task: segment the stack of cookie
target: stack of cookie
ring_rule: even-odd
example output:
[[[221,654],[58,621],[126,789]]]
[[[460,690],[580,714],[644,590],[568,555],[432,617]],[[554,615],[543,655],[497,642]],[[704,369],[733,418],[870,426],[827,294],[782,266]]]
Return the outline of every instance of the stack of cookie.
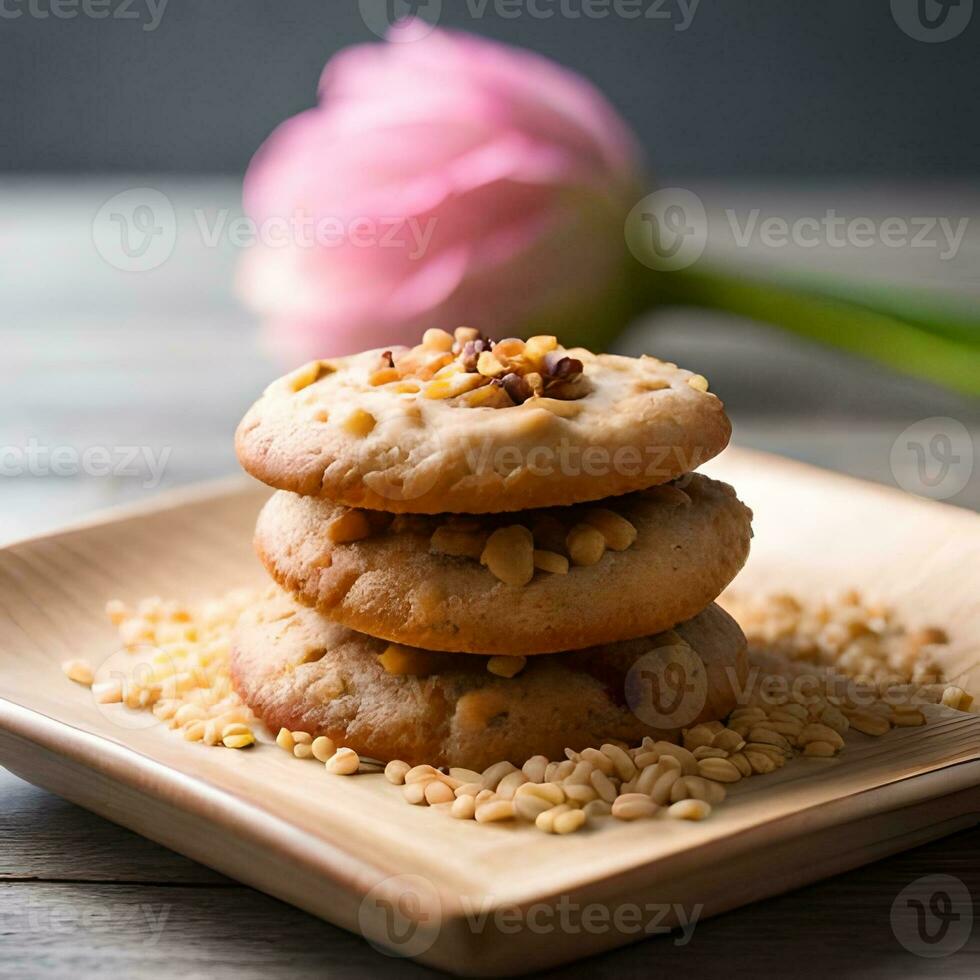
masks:
[[[255,548],[278,587],[240,622],[233,645],[233,677],[240,694],[267,726],[322,734],[370,758],[480,768],[503,759],[515,763],[609,742],[674,736],[682,727],[725,716],[745,675],[745,640],[737,626],[714,602],[748,556],[751,514],[728,486],[692,471],[726,446],[731,430],[722,405],[702,377],[651,357],[633,358],[562,349],[553,336],[491,342],[472,329],[427,331],[420,345],[314,362],[273,383],[246,415],[237,432],[237,451],[245,470],[277,490],[259,516]]]

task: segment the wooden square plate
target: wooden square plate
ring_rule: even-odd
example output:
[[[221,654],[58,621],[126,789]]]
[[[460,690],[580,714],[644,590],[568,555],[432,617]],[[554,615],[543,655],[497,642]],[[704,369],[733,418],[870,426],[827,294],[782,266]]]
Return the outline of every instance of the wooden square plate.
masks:
[[[175,850],[353,931],[394,953],[467,975],[519,973],[560,963],[643,937],[646,931],[692,913],[708,915],[828,876],[980,821],[980,716],[932,707],[927,728],[895,730],[878,740],[854,734],[839,760],[797,759],[772,776],[744,781],[708,821],[615,823],[568,837],[545,836],[532,828],[456,821],[432,810],[407,806],[381,775],[327,779],[319,766],[298,762],[266,743],[241,753],[184,742],[148,714],[136,722],[116,706],[98,707],[88,691],[67,681],[58,665],[73,656],[101,663],[117,646],[102,612],[105,600],[158,594],[192,601],[265,581],[250,548],[252,525],[266,492],[241,480],[174,496],[0,551],[0,763],[21,776]],[[980,694],[980,516],[765,455],[730,449],[708,471],[732,483],[757,514],[752,558],[736,584],[745,589],[833,590],[852,585],[894,603],[908,620],[942,623],[953,636],[944,668],[960,685]]]

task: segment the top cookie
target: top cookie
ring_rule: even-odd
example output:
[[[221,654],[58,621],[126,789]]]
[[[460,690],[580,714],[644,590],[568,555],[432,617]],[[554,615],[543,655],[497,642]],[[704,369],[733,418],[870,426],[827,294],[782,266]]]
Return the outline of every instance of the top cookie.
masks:
[[[731,429],[720,399],[708,392],[705,378],[651,357],[632,358],[559,347],[553,336],[486,342],[476,331],[461,327],[454,335],[429,329],[420,345],[313,362],[272,383],[243,419],[236,434],[237,455],[246,471],[273,487],[366,509],[412,513],[491,513],[586,502],[666,483],[694,469],[726,447]]]

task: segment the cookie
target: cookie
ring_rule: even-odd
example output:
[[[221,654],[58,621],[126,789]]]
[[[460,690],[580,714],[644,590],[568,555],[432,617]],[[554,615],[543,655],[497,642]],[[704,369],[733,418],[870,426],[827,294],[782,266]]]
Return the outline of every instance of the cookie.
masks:
[[[708,391],[705,378],[651,357],[634,358],[558,348],[553,336],[501,341],[492,347],[473,331],[458,330],[455,337],[433,329],[416,348],[400,347],[311,363],[272,383],[243,419],[236,434],[237,453],[245,470],[272,487],[356,507],[406,513],[502,512],[591,501],[664,483],[692,470],[721,451],[730,439],[730,425],[720,400]]]
[[[504,758],[517,766],[536,753],[560,760],[566,747],[578,750],[614,739],[633,742],[647,735],[663,739],[696,722],[721,718],[731,710],[747,672],[744,636],[734,621],[714,604],[670,633],[571,653],[532,658],[518,675],[508,679],[488,672],[486,659],[416,651],[416,674],[390,674],[379,660],[388,646],[385,642],[345,628],[278,591],[244,615],[233,637],[232,676],[238,693],[274,733],[281,727],[327,736],[366,757],[387,761],[397,758],[413,764],[458,765],[480,770]],[[669,686],[678,662],[683,667],[687,690],[668,715],[658,702],[651,676],[662,673]]]
[[[695,474],[680,487],[667,485],[589,505],[505,515],[405,515],[390,517],[284,492],[273,495],[258,518],[255,548],[272,577],[284,588],[345,626],[396,642],[435,650],[528,655],[575,649],[659,632],[695,615],[719,595],[743,565],[749,550],[751,513],[726,484]]]

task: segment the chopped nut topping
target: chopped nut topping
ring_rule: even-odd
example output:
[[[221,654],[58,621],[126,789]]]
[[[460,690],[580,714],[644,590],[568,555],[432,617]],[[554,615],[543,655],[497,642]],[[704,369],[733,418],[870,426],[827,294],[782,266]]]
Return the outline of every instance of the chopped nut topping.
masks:
[[[525,341],[515,338],[509,338],[496,342],[482,336],[473,328],[459,328],[451,335],[437,328],[425,331],[422,343],[393,357],[387,350],[379,366],[368,378],[374,386],[410,379],[428,382],[423,391],[427,398],[439,400],[460,398],[460,403],[470,407],[506,408],[539,398],[555,402],[580,399],[589,393],[590,387],[584,376],[584,366],[581,360],[569,356],[560,348],[556,337],[547,335],[534,336]],[[552,413],[564,416],[564,412],[551,408]],[[491,383],[499,387],[484,391]]]
[[[371,533],[372,527],[368,516],[362,510],[350,509],[330,521],[327,527],[328,538],[335,543],[349,543],[367,538]]]
[[[611,510],[604,508],[594,508],[587,511],[584,516],[585,522],[598,530],[604,536],[606,547],[616,551],[623,551],[627,549],[636,541],[637,531],[631,522]]]
[[[372,414],[360,408],[355,408],[351,413],[343,422],[343,426],[346,431],[352,435],[359,437],[363,437],[369,434],[374,428],[376,424],[376,420]]]
[[[581,360],[575,359],[555,350],[545,355],[544,364],[547,374],[556,379],[573,380],[582,374],[584,366]]]
[[[494,378],[504,374],[506,369],[497,358],[492,351],[484,350],[478,355],[477,364],[477,371],[483,376]]]
[[[297,369],[287,377],[287,382],[294,393],[301,391],[336,369],[329,361],[317,360],[308,363]]]
[[[484,385],[468,393],[460,400],[470,407],[477,407],[498,408],[511,407],[515,404],[498,379],[493,379],[489,385]]]
[[[393,643],[377,658],[379,663],[387,673],[395,675],[403,675],[424,676],[433,672],[437,665],[438,655],[412,647]]]
[[[369,384],[373,386],[378,386],[399,381],[401,377],[400,373],[393,367],[388,367],[377,370],[369,376]]]
[[[454,332],[454,338],[455,342],[453,350],[458,353],[458,349],[470,341],[474,341],[480,338],[480,332],[478,329],[469,327],[459,327]]]
[[[424,332],[422,343],[423,347],[435,351],[446,352],[451,351],[454,343],[454,337],[444,330],[438,329],[429,329]]]
[[[506,584],[514,586],[522,586],[530,582],[534,572],[533,553],[533,539],[530,531],[521,525],[512,525],[507,527],[499,528],[490,535],[480,559],[496,577]]]
[[[568,533],[566,540],[566,546],[572,563],[579,566],[588,566],[596,564],[602,557],[606,548],[606,541],[604,535],[594,527],[588,524],[582,523],[574,526]]]
[[[529,383],[522,377],[515,373],[509,373],[504,376],[502,380],[504,389],[515,404],[521,404],[533,396],[534,392]]]
[[[708,380],[703,375],[695,374],[688,379],[688,384],[696,390],[703,392],[708,392],[709,386]]]
[[[554,574],[567,574],[569,567],[568,559],[563,555],[551,551],[536,549],[533,553],[534,568],[542,570]]]
[[[495,675],[507,678],[513,678],[523,670],[526,665],[527,659],[523,656],[493,656],[488,659],[487,666],[487,670]]]
[[[395,533],[405,532],[429,535],[430,553],[481,561],[499,580],[516,585],[528,584],[536,570],[548,574],[569,574],[570,564],[584,566],[595,564],[607,548],[623,552],[635,543],[638,533],[632,522],[610,508],[580,506],[527,512],[525,524],[506,524],[514,515],[447,515],[437,518],[403,514],[394,518],[390,526]],[[373,512],[364,512],[371,521]]]
[[[465,371],[470,372],[474,372],[478,370],[479,358],[482,354],[490,351],[490,342],[479,339],[466,342],[459,356],[459,361]]]
[[[445,399],[455,397],[470,391],[486,383],[487,379],[480,375],[464,373],[458,373],[447,377],[441,377],[431,381],[424,390],[425,397],[431,399]]]
[[[525,342],[517,338],[507,338],[497,342],[493,345],[496,352],[505,359],[510,360],[520,357],[524,353],[525,347]]]

